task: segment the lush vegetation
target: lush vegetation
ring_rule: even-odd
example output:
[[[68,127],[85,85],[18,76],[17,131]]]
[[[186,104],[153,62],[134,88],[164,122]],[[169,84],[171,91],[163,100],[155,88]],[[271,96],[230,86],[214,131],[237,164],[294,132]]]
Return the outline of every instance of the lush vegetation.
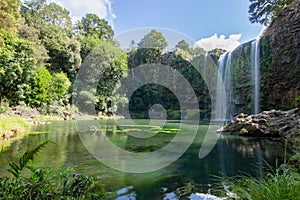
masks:
[[[200,110],[187,110],[185,114],[191,117],[200,114],[204,118],[209,118],[211,100],[208,94],[208,90],[203,79],[192,65],[194,58],[205,53],[202,48],[191,48],[187,42],[183,40],[179,41],[174,51],[165,53],[168,44],[162,33],[153,29],[142,38],[140,42],[132,41],[131,48],[126,52],[122,51],[113,39],[114,33],[112,28],[107,21],[94,14],[87,14],[73,26],[69,11],[54,3],[48,3],[44,0],[32,0],[22,3],[18,0],[0,0],[0,113],[5,113],[9,106],[25,105],[36,108],[43,114],[55,114],[62,113],[61,109],[69,109],[72,100],[71,96],[80,98],[80,107],[88,108],[95,107],[98,113],[109,115],[118,109],[111,102],[123,104],[128,101],[126,96],[114,93],[114,89],[118,87],[119,80],[126,75],[135,77],[127,71],[143,64],[158,63],[168,65],[182,74],[189,82],[194,89],[200,106]],[[71,169],[57,172],[47,168],[33,168],[30,164],[34,157],[47,143],[47,141],[31,151],[26,152],[16,163],[10,163],[10,177],[0,177],[0,198],[13,199],[97,199],[103,197],[104,191],[97,181],[92,178],[77,174]],[[261,178],[237,177],[227,183],[234,193],[241,199],[297,199],[300,188],[300,175],[296,170],[286,169],[281,173],[277,170]],[[162,104],[167,111],[168,119],[180,119],[181,114],[179,102],[174,94],[167,88],[154,84],[150,84],[137,89],[128,103],[133,118],[147,118],[149,109],[155,104]],[[267,25],[288,5],[294,0],[278,0],[272,1],[250,0],[249,11],[251,22]],[[72,91],[76,75],[84,61],[88,63],[93,63],[93,55],[102,55],[101,64],[107,68],[103,71],[95,65],[96,74],[101,73],[102,77],[93,77],[85,82],[76,82],[77,86],[80,92]],[[30,127],[21,117],[0,117],[0,133],[4,138],[28,131]],[[97,87],[95,91],[81,90],[87,85],[91,85],[96,83]],[[234,65],[244,66],[246,61],[242,60],[236,60]],[[164,129],[162,133],[173,134],[172,130]],[[215,61],[220,56],[217,50],[214,54]],[[88,113],[93,113],[93,110],[79,110]],[[299,96],[296,102],[292,107],[299,105]],[[29,176],[22,173],[29,170]],[[262,59],[262,63],[271,61]]]
[[[49,199],[101,199],[104,195],[104,190],[101,184],[91,177],[84,176],[79,174],[76,174],[73,169],[69,168],[58,172],[48,168],[33,168],[30,164],[35,158],[35,156],[50,142],[46,141],[30,151],[25,152],[21,158],[19,158],[18,162],[13,162],[9,163],[10,168],[7,171],[13,176],[5,177],[0,177],[0,198],[3,199]],[[30,174],[25,176],[23,174],[25,170],[29,170]],[[0,152],[0,160],[1,156],[2,152]]]
[[[48,4],[45,0],[35,0],[25,1],[22,5],[19,0],[1,1],[0,40],[0,93],[1,113],[5,112],[8,106],[24,105],[37,108],[44,114],[49,114],[59,108],[67,108],[71,101],[72,86],[76,74],[82,62],[89,53],[98,45],[110,50],[99,52],[105,57],[110,59],[107,63],[114,61],[106,74],[105,81],[117,77],[106,85],[103,81],[101,86],[109,87],[116,83],[120,75],[124,75],[127,69],[127,59],[112,39],[114,34],[112,29],[104,19],[100,19],[96,14],[87,14],[73,26],[68,11],[55,3]],[[102,111],[109,110],[107,102],[111,94],[108,90],[100,94],[100,89],[96,96],[96,102],[100,102],[101,106],[96,106]],[[109,57],[112,53],[115,57]],[[118,61],[114,60],[118,57]]]
[[[281,171],[278,169],[274,172],[269,173],[264,177],[256,178],[252,177],[242,176],[231,178],[226,179],[226,183],[235,195],[236,194],[240,199],[255,200],[265,199],[272,200],[285,199],[294,200],[299,199],[300,183],[300,174],[294,169],[285,169]]]
[[[127,75],[128,70],[140,65],[153,62],[158,63],[164,50],[169,45],[161,33],[153,29],[147,34],[135,45],[127,52],[122,51],[113,40],[114,33],[107,21],[94,14],[87,14],[73,26],[72,24],[69,11],[54,3],[49,4],[44,0],[32,0],[22,3],[17,0],[13,0],[1,8],[4,21],[0,21],[0,79],[1,83],[0,94],[1,113],[6,112],[9,106],[24,105],[38,109],[43,114],[60,114],[65,109],[69,109],[73,97],[79,96],[81,105],[78,107],[95,108],[97,112],[109,115],[118,108],[111,102],[124,104],[128,101],[123,95],[112,93],[118,85],[120,78]],[[178,110],[178,104],[175,97],[170,94],[166,89],[149,86],[136,94],[132,101],[134,106],[133,111],[140,110],[144,113],[153,103],[169,102],[168,109]],[[190,64],[186,62],[186,58],[191,58],[204,52],[201,48],[193,49],[183,40],[176,45],[177,51],[176,55],[172,60],[173,67],[180,65],[179,69],[192,81],[195,71],[191,70]],[[76,87],[79,92],[71,90],[77,73],[82,64],[95,62],[92,57],[101,55],[101,65],[106,66],[105,73],[97,66],[93,66],[94,70],[98,70],[102,77],[92,77],[86,82],[77,82]],[[82,87],[94,83],[98,84],[96,91],[90,91]],[[153,92],[159,94],[155,99],[144,103]],[[194,85],[199,86],[201,80],[196,80]],[[163,97],[160,92],[165,92],[170,95]],[[90,110],[82,110],[87,113],[95,113]],[[178,116],[175,112],[170,111],[169,113]]]
[[[109,115],[117,109],[115,105],[127,103],[127,99],[124,95],[112,93],[118,86],[119,79],[127,75],[128,70],[140,65],[153,62],[157,63],[161,61],[165,64],[172,61],[172,66],[184,74],[202,94],[203,82],[200,77],[195,79],[196,72],[186,60],[204,53],[203,49],[197,48],[190,48],[188,43],[183,40],[176,45],[176,49],[172,54],[176,55],[169,61],[161,57],[168,44],[162,33],[153,29],[136,44],[133,40],[133,47],[126,52],[122,51],[113,40],[114,33],[107,21],[94,14],[87,14],[73,26],[72,24],[69,11],[54,3],[49,3],[45,0],[32,0],[22,3],[17,0],[12,0],[1,8],[4,21],[0,21],[0,83],[0,95],[1,113],[7,112],[9,106],[23,105],[36,108],[43,114],[61,114],[63,110],[69,109],[72,101],[72,96],[81,98],[79,107],[92,108],[92,110],[81,110],[81,112],[94,113],[94,106],[100,114]],[[166,107],[171,118],[178,118],[179,114],[177,98],[164,88],[147,86],[135,94],[131,102],[133,112],[139,111],[142,113],[156,103],[168,104]],[[72,91],[76,75],[81,65],[94,63],[93,57],[101,54],[101,66],[105,66],[105,72],[101,72],[102,68],[95,65],[92,70],[98,70],[102,77],[92,77],[86,82],[76,82],[76,91]],[[88,91],[84,86],[97,83],[97,91]],[[149,99],[148,96],[153,96],[153,92],[158,95],[153,99]],[[168,94],[163,97],[163,93]]]
[[[164,51],[168,44],[162,33],[153,29],[138,42],[132,41],[131,48],[126,52],[122,51],[113,39],[114,34],[113,30],[106,20],[100,19],[97,15],[88,13],[73,26],[69,11],[54,3],[49,3],[45,0],[32,0],[22,3],[18,0],[9,0],[1,3],[0,40],[0,95],[1,113],[6,111],[8,106],[24,105],[37,108],[44,114],[58,114],[57,110],[69,109],[73,96],[79,95],[83,106],[89,108],[94,105],[97,112],[109,115],[117,109],[115,105],[127,103],[126,97],[122,95],[113,93],[114,89],[118,87],[119,78],[126,76],[129,69],[148,63],[159,63],[169,65],[184,75],[192,85],[195,90],[199,100],[200,109],[206,119],[210,116],[208,92],[202,77],[198,77],[188,61],[192,62],[195,57],[205,53],[202,48],[190,48],[189,44],[183,40],[179,41],[175,50],[164,56]],[[154,104],[159,103],[165,105],[169,118],[178,118],[180,114],[178,102],[173,94],[165,88],[155,85],[150,85],[137,90],[130,102],[130,107],[133,113],[139,112],[139,117],[147,117],[146,111]],[[249,11],[251,22],[266,24],[293,0],[264,1],[250,0]],[[87,83],[78,83],[80,93],[71,90],[77,73],[83,61],[92,62],[91,57],[86,57],[90,54],[97,55],[102,54],[102,64],[107,66],[105,73],[101,73],[102,79],[93,78]],[[80,90],[84,85],[98,82],[96,91]],[[83,112],[92,113],[91,109]]]

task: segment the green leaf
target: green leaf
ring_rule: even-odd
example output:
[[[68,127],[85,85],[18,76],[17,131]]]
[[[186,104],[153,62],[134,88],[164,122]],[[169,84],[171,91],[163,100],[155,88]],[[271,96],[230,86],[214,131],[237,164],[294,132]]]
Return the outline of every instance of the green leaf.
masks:
[[[50,142],[48,141],[44,141],[46,142],[42,143],[32,150],[28,151],[26,151],[20,159],[18,164],[11,162],[10,161],[9,166],[12,168],[7,171],[11,172],[16,178],[19,178],[20,175],[22,170],[24,169],[29,162],[34,160],[35,155],[36,155]]]

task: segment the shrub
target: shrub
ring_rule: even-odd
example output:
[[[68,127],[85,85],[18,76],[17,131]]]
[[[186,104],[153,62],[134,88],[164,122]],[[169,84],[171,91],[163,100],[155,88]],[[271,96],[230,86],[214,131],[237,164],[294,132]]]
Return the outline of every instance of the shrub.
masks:
[[[9,109],[9,101],[7,99],[3,99],[1,100],[0,101],[0,114],[6,113]]]
[[[48,141],[46,141],[30,151],[25,152],[18,162],[14,163],[13,162],[9,163],[10,167],[9,171],[14,177],[0,177],[0,199],[18,199],[22,200],[29,199],[94,199],[100,199],[104,197],[104,191],[102,185],[98,183],[91,177],[76,174],[72,168],[68,168],[58,173],[49,168],[34,168],[29,165],[30,162],[34,160],[35,155],[47,145]],[[31,173],[29,177],[25,177],[21,174],[25,168],[29,169]],[[0,153],[0,160],[1,158],[2,150]]]

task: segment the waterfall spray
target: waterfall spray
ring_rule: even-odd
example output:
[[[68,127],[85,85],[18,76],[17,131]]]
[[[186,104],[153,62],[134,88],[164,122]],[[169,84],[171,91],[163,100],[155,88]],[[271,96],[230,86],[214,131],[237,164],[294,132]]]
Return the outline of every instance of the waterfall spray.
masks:
[[[253,97],[253,114],[258,114],[260,111],[260,104],[259,100],[260,96],[260,57],[260,39],[257,39],[251,43],[251,61],[252,73]]]

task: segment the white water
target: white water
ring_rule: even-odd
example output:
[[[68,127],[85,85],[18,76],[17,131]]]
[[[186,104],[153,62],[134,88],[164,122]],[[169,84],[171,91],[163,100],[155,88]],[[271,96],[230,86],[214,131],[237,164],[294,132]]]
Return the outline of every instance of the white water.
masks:
[[[258,39],[251,43],[251,64],[252,72],[253,96],[253,114],[258,114],[260,111],[260,104],[259,100],[260,96],[260,62],[260,40]]]
[[[207,61],[208,55],[208,51],[206,51],[204,58],[204,67],[207,68]]]
[[[232,58],[232,54],[231,52],[229,53],[225,53],[227,54],[221,56],[219,60],[219,70],[217,78],[216,98],[215,103],[216,101],[214,120],[219,121],[225,121],[231,120],[233,116],[232,113],[232,83],[231,74]]]
[[[227,109],[226,116],[226,121],[232,120],[233,118],[233,98],[232,77],[231,71],[232,63],[232,52],[229,52],[227,58],[225,70],[224,79],[223,77],[225,88],[226,93],[227,97],[226,108]]]

